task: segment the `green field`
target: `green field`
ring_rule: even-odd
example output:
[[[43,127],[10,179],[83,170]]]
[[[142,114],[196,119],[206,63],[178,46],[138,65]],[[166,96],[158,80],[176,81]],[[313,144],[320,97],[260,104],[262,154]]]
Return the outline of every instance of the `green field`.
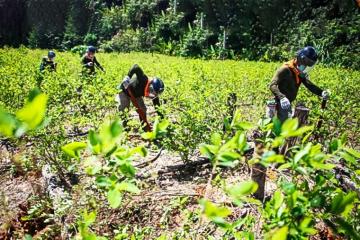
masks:
[[[99,72],[95,79],[88,79],[81,77],[80,55],[69,53],[59,53],[57,59],[58,64],[58,73],[46,75],[40,86],[42,90],[50,97],[48,114],[52,119],[51,123],[58,127],[69,127],[88,125],[96,126],[102,122],[104,115],[116,116],[116,103],[113,96],[117,93],[116,87],[134,63],[139,64],[148,76],[160,76],[166,84],[166,90],[162,98],[166,100],[164,107],[167,115],[176,118],[178,124],[185,128],[189,128],[190,133],[203,135],[201,141],[208,139],[209,133],[220,128],[227,109],[225,105],[228,94],[234,91],[238,98],[237,106],[243,113],[245,119],[255,123],[265,114],[265,101],[272,98],[268,86],[274,73],[281,63],[272,63],[233,61],[208,61],[184,59],[154,54],[135,53],[127,54],[98,54],[97,57],[106,70],[106,74]],[[354,146],[358,145],[360,129],[359,124],[360,72],[351,70],[326,68],[317,66],[311,74],[311,79],[322,88],[331,90],[332,98],[324,115],[325,121],[324,130],[329,140],[346,132],[353,141]],[[21,107],[28,92],[37,86],[39,60],[47,52],[39,50],[29,50],[24,48],[19,50],[11,49],[2,49],[0,60],[1,88],[0,99],[2,106],[12,111]],[[297,99],[311,109],[311,122],[316,121],[319,116],[320,99],[307,91],[303,86]],[[83,91],[80,95],[75,90],[82,85]],[[79,107],[85,105],[88,110],[83,113]]]
[[[231,92],[237,95],[236,107],[241,120],[255,125],[264,117],[266,101],[273,98],[268,86],[275,71],[283,63],[270,63],[247,61],[227,61],[189,59],[142,53],[97,53],[97,58],[106,70],[106,74],[98,70],[96,77],[85,77],[81,75],[80,54],[58,51],[56,59],[59,68],[56,73],[39,74],[40,59],[47,51],[41,50],[2,48],[0,52],[0,107],[11,114],[23,107],[29,93],[33,88],[38,88],[49,97],[44,126],[17,139],[1,137],[0,142],[8,141],[13,148],[8,149],[13,173],[24,176],[29,172],[39,172],[46,162],[48,152],[56,159],[50,163],[84,177],[87,171],[81,164],[91,153],[81,154],[79,159],[68,157],[60,148],[74,141],[87,141],[87,131],[99,128],[107,119],[116,120],[119,115],[114,97],[117,92],[116,88],[133,64],[139,64],[148,76],[159,76],[165,83],[165,92],[161,95],[162,109],[169,123],[167,135],[158,140],[166,151],[169,163],[173,164],[172,155],[182,163],[190,163],[199,157],[200,144],[224,144],[231,141],[235,131],[246,136],[251,136],[251,130],[244,128],[225,134],[223,130],[224,118],[228,116],[227,98]],[[197,204],[201,197],[181,196],[167,201],[162,213],[172,223],[179,217],[181,224],[168,224],[152,222],[126,222],[102,229],[113,215],[127,218],[106,204],[112,188],[96,191],[97,197],[87,193],[87,189],[102,170],[93,174],[86,183],[71,192],[73,199],[82,194],[83,203],[61,212],[56,211],[52,226],[55,232],[63,231],[55,219],[60,216],[74,216],[68,223],[69,231],[67,236],[91,239],[92,232],[112,239],[117,234],[119,239],[155,239],[163,234],[163,239],[254,239],[262,239],[265,235],[270,239],[303,239],[318,234],[315,230],[315,222],[319,219],[333,223],[336,234],[355,239],[358,235],[360,218],[359,199],[355,190],[341,190],[341,181],[335,177],[330,164],[340,165],[348,172],[355,183],[355,189],[359,189],[359,156],[360,144],[360,72],[341,68],[326,68],[319,64],[310,74],[311,80],[322,88],[330,90],[331,96],[325,111],[320,110],[321,99],[313,95],[302,86],[297,100],[311,109],[308,126],[316,125],[319,118],[323,117],[322,129],[313,129],[308,137],[294,149],[292,157],[285,157],[285,162],[292,163],[295,154],[304,150],[310,139],[315,145],[300,158],[304,165],[279,174],[271,181],[275,187],[271,192],[269,205],[264,208],[248,199],[240,198],[242,203],[254,204],[258,215],[247,214],[241,228],[230,227],[221,221],[225,219],[229,222],[242,219],[230,203],[233,215],[227,214],[224,210],[202,202],[208,220],[199,220],[200,208]],[[249,164],[242,161],[229,172],[217,166],[220,160],[214,157],[214,180],[210,182],[214,188],[221,189],[234,197],[238,192],[227,189],[225,182],[230,179],[232,184],[237,184],[231,175],[239,176],[239,171]],[[141,139],[138,120],[132,107],[131,131],[122,136],[120,143],[129,147],[145,146],[151,152],[157,150],[157,145]],[[125,173],[114,169],[123,175],[133,184],[145,192],[155,188],[152,182],[143,181],[135,176],[128,177]],[[84,209],[97,211],[101,221],[88,220],[90,224],[86,225],[88,215],[83,214]],[[120,210],[129,212],[129,219],[136,215],[137,207],[119,206]],[[154,199],[150,204],[139,203],[139,211],[148,211],[158,201]],[[197,180],[202,187],[210,176],[210,169]],[[243,154],[238,145],[228,147],[232,154]],[[123,201],[131,205],[131,195],[123,194]],[[218,205],[230,207],[228,201],[215,201]],[[150,121],[155,122],[155,114],[150,106]],[[283,212],[272,213],[270,209],[277,209],[283,204]],[[338,139],[347,139],[344,149]],[[39,211],[48,214],[49,210],[40,206]],[[40,213],[31,215],[31,219],[39,219]],[[5,154],[0,156],[0,163],[6,160]],[[37,201],[36,194],[32,194],[32,203]],[[244,160],[239,156],[230,154],[234,159]],[[320,159],[322,165],[310,164]],[[258,221],[262,222],[262,229],[256,227]],[[317,200],[323,203],[323,207],[315,204]],[[329,182],[323,183],[319,176],[323,177]],[[205,156],[210,158],[218,153],[212,153]],[[270,162],[274,169],[280,166]],[[137,190],[128,190],[132,193],[139,194]],[[285,181],[294,183],[283,186]],[[22,237],[20,229],[16,234]],[[125,232],[122,238],[119,231]],[[106,160],[110,156],[102,156]],[[315,196],[323,196],[320,200]],[[119,177],[119,183],[124,179]]]

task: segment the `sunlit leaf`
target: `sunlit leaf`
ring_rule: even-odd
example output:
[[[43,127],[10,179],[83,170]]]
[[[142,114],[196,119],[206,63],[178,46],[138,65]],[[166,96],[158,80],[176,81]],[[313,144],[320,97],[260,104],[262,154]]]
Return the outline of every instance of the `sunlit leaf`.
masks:
[[[304,126],[302,127],[301,127],[295,131],[290,134],[286,135],[288,136],[295,137],[303,135],[305,133],[313,130],[314,126]]]
[[[287,137],[292,136],[294,132],[295,132],[298,127],[298,119],[296,118],[292,118],[294,119],[289,118],[282,124],[281,129],[281,135],[285,137]]]
[[[147,153],[147,149],[143,146],[138,146],[140,147],[132,148],[132,150],[131,148],[130,155],[136,154],[136,153],[143,157],[146,157],[148,152]]]
[[[105,121],[101,126],[99,131],[98,138],[100,140],[101,144],[101,152],[105,154],[109,154],[110,151],[114,150],[114,148],[116,144],[120,138],[121,137],[122,127],[119,121],[115,120],[116,121]]]
[[[309,154],[312,144],[310,143],[308,143],[305,148],[304,148],[297,152],[294,158],[294,162],[295,164],[299,162],[305,155]]]
[[[350,154],[347,152],[340,152],[340,155],[343,159],[349,163],[356,165],[357,163],[357,162],[354,156]]]
[[[200,204],[203,208],[203,214],[216,224],[223,228],[226,228],[230,225],[225,221],[224,217],[225,218],[231,214],[231,212],[228,208],[224,207],[219,207],[207,200],[203,199],[201,199],[200,202]]]
[[[115,189],[117,188],[110,190],[107,195],[107,198],[110,205],[110,207],[115,208],[119,207],[122,201],[122,196],[121,192],[117,189]]]
[[[287,163],[280,165],[278,168],[279,171],[285,170],[290,168],[291,167],[291,163]]]
[[[27,128],[30,130],[37,128],[43,121],[45,116],[48,97],[44,94],[39,94],[33,99],[25,104],[25,106],[16,113],[17,118],[25,124],[26,124]]]
[[[12,115],[6,112],[0,108],[0,134],[1,134],[8,137],[13,136],[15,130],[17,125],[18,125],[17,122],[16,118]]]
[[[351,148],[344,148],[344,150],[356,158],[360,159],[360,152],[357,151]]]
[[[141,137],[146,140],[152,140],[156,139],[156,135],[152,132],[146,132],[142,134]]]
[[[326,164],[315,162],[311,162],[311,166],[315,169],[330,170],[335,168],[336,166],[335,164],[331,164],[327,163]]]
[[[119,184],[117,184],[116,188],[120,191],[126,191],[131,193],[138,194],[140,193],[140,189],[135,185],[131,183],[126,182],[122,182]]]
[[[166,235],[162,235],[155,240],[167,240],[168,239]]]
[[[61,148],[64,152],[70,156],[78,159],[80,156],[80,151],[86,148],[87,146],[87,144],[83,142],[73,142],[66,145]]]
[[[255,193],[258,187],[258,184],[253,181],[246,181],[239,184],[232,186],[227,189],[227,192],[235,199],[241,199],[241,197],[246,196],[250,194]]]
[[[268,240],[285,240],[287,239],[288,231],[288,226],[284,226],[284,227],[277,229],[272,232],[270,233],[272,234],[268,234],[266,238]]]
[[[281,192],[282,191],[279,190],[275,191],[273,198],[274,200],[274,209],[276,210],[280,208],[283,203],[284,199],[284,197]]]
[[[224,152],[220,154],[219,153],[218,160],[224,162],[229,162],[234,161],[240,158],[240,155],[238,153],[232,152]]]
[[[248,147],[246,135],[243,133],[241,133],[238,137],[237,146],[237,150],[243,153],[247,148]]]
[[[200,146],[200,150],[201,154],[209,158],[210,159],[212,159],[213,158],[216,153],[217,155],[218,149],[218,147],[216,146],[208,145],[204,144]]]
[[[97,212],[93,211],[89,213],[85,210],[83,213],[83,216],[82,214],[84,223],[87,226],[89,226],[95,222],[96,218],[96,213]]]
[[[284,161],[284,156],[279,154],[277,154],[273,151],[269,151],[265,152],[262,156],[262,160],[261,158],[262,162],[263,162],[267,164],[274,163],[283,163]]]
[[[308,217],[305,217],[301,222],[299,228],[300,226],[301,231],[304,233],[310,234],[313,235],[317,233],[316,229],[315,229],[311,227],[308,226],[312,223],[312,218]]]
[[[232,168],[236,167],[238,165],[239,161],[228,161],[224,162],[220,161],[219,163],[218,161],[218,166],[220,166]]]
[[[165,119],[161,121],[160,121],[157,126],[156,131],[157,131],[157,135],[165,133],[167,129],[170,124],[169,120]]]

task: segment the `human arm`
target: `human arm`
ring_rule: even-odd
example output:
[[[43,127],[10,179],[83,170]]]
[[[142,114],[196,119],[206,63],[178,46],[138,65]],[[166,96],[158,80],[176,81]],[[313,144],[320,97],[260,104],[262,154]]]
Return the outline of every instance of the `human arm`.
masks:
[[[39,68],[41,73],[42,72],[45,70],[46,63],[46,59],[47,58],[43,57]]]
[[[126,89],[130,86],[131,82],[131,79],[135,73],[137,81],[142,81],[147,80],[147,79],[146,75],[145,75],[140,67],[136,64],[134,64],[130,69],[128,73],[124,78],[121,84],[120,83],[120,88]]]
[[[81,62],[82,66],[87,68],[90,67],[89,64],[90,62],[87,61],[86,56],[83,56],[81,60]]]
[[[160,111],[159,107],[161,106],[159,97],[157,97],[152,100],[152,101],[157,114],[161,117],[159,118],[164,118],[164,116],[162,112]]]
[[[314,94],[318,96],[322,97],[322,94],[324,91],[313,83],[311,82],[308,76],[306,76],[303,81],[304,86],[308,89]]]
[[[131,69],[130,69],[128,73],[128,77],[131,79],[133,76],[135,74],[139,82],[140,81],[146,81],[148,78],[144,73],[140,66],[138,64],[134,64]]]
[[[94,59],[93,60],[95,65],[104,72],[105,71],[103,67],[101,65],[97,60],[95,56],[94,55]]]
[[[279,99],[285,98],[287,96],[280,91],[279,87],[284,79],[286,79],[288,74],[289,74],[289,71],[287,67],[281,67],[280,70],[279,68],[273,77],[273,78],[270,84],[270,89],[273,94]]]

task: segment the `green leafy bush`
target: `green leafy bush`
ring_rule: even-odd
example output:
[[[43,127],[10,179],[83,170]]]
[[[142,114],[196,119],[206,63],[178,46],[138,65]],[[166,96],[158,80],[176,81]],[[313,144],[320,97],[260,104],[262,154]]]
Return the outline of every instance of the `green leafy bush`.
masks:
[[[209,182],[223,189],[228,199],[225,203],[205,198],[201,203],[201,209],[184,209],[184,226],[170,232],[161,232],[165,237],[195,238],[201,210],[212,224],[208,225],[219,231],[209,234],[214,239],[221,237],[225,239],[249,239],[267,237],[294,239],[307,238],[315,234],[318,220],[332,228],[333,232],[341,236],[351,236],[356,240],[359,230],[358,194],[351,188],[344,188],[344,179],[353,182],[355,187],[359,186],[358,152],[359,138],[359,72],[337,67],[331,69],[318,64],[310,74],[311,80],[323,88],[330,89],[332,94],[325,112],[320,109],[320,99],[302,88],[297,99],[311,108],[308,126],[299,128],[297,120],[290,120],[281,126],[278,121],[262,120],[257,124],[257,120],[264,116],[264,104],[271,96],[268,86],[274,72],[282,64],[246,61],[225,61],[179,58],[156,54],[132,53],[97,53],[98,60],[107,70],[106,74],[99,71],[96,76],[89,78],[78,75],[81,71],[80,56],[69,52],[57,52],[57,73],[44,73],[39,86],[43,93],[36,92],[29,97],[27,93],[38,84],[38,65],[46,51],[23,48],[18,49],[6,48],[0,50],[0,77],[3,81],[0,87],[0,105],[4,110],[0,114],[1,142],[14,134],[23,137],[13,140],[25,147],[28,141],[34,145],[24,148],[24,155],[34,170],[49,162],[60,173],[86,173],[92,190],[99,194],[101,206],[108,210],[117,211],[111,207],[119,209],[128,197],[138,194],[148,184],[137,179],[133,160],[146,154],[145,148],[129,140],[133,136],[140,137],[141,132],[124,133],[117,118],[119,114],[114,99],[118,84],[134,63],[138,63],[148,76],[158,76],[165,81],[166,89],[160,98],[167,121],[158,121],[150,109],[149,122],[155,122],[154,131],[143,135],[171,153],[178,152],[184,161],[190,161],[201,154],[212,161],[214,174]],[[256,185],[248,180],[227,184],[221,173],[224,167],[245,167],[246,163],[243,154],[249,151],[249,136],[253,128],[259,129],[262,134],[259,140],[263,145],[262,152],[247,163],[258,163],[270,168],[277,176],[273,181],[274,191],[270,193],[268,202],[263,206],[250,197],[256,189]],[[154,236],[154,229],[135,226],[119,226],[118,236]],[[88,207],[89,212],[93,212],[97,206],[86,193],[79,190],[84,201],[75,206],[77,215]],[[84,218],[76,225],[79,234],[97,233],[101,215],[99,219],[90,224],[83,224]],[[278,153],[277,148],[294,135],[299,138],[299,142],[284,155]],[[248,215],[241,217],[231,210],[230,205],[253,209]],[[258,222],[263,222],[261,235],[257,236],[254,229]],[[227,105],[228,94],[236,94],[237,101]],[[320,129],[313,128],[321,115],[324,121]],[[140,129],[139,121],[136,117],[128,124]],[[236,113],[229,112],[233,107],[237,109]],[[88,214],[90,219],[94,219],[94,213]],[[27,136],[17,133],[24,133],[25,128],[28,132]]]
[[[182,41],[180,48],[180,53],[179,51],[180,56],[189,57],[201,57],[206,56],[208,38],[210,33],[206,30],[199,28],[197,28],[193,29],[190,25],[189,27],[189,31],[183,36]]]

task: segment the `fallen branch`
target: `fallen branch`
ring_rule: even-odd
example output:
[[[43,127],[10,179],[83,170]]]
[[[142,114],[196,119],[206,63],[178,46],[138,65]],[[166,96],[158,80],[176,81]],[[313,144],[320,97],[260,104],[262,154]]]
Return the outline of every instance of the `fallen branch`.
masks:
[[[180,171],[186,169],[188,169],[203,165],[210,164],[210,163],[209,159],[205,158],[202,159],[197,161],[194,161],[183,164],[174,165],[170,166],[166,166],[166,169],[162,169],[158,171],[158,174],[164,174],[172,172]]]
[[[9,171],[11,169],[11,165],[9,164],[3,164],[1,165],[0,166],[0,173]]]
[[[198,161],[195,161],[183,164],[169,166],[165,166],[165,168],[158,170],[157,175],[166,174],[181,171],[193,169],[194,167],[203,165],[210,164],[210,163],[209,159],[205,159],[205,158]],[[143,173],[138,173],[137,175],[136,173],[136,178],[143,180],[146,179],[150,178],[152,175],[146,175]]]
[[[346,190],[351,190],[357,193],[357,194],[360,199],[360,188],[358,188],[356,184],[348,177],[344,175],[340,174],[336,174],[336,178],[342,183],[342,187]]]
[[[147,166],[152,163],[156,161],[160,156],[163,150],[163,148],[161,148],[158,154],[153,158],[149,160],[142,163],[140,163],[136,165],[134,165],[134,167],[141,168]]]
[[[158,198],[165,197],[175,197],[179,196],[184,197],[198,197],[202,196],[200,194],[192,193],[182,193],[178,192],[172,193],[168,193],[164,192],[166,193],[157,193],[145,195],[147,197],[157,197],[157,199],[158,201]]]
[[[86,132],[81,132],[71,133],[67,134],[67,137],[70,138],[78,137],[88,135],[89,131],[84,131]]]
[[[16,148],[16,145],[13,144],[10,139],[4,138],[6,139],[0,139],[0,147],[3,147],[4,146],[8,152],[9,150],[10,152],[11,148],[13,149]]]

